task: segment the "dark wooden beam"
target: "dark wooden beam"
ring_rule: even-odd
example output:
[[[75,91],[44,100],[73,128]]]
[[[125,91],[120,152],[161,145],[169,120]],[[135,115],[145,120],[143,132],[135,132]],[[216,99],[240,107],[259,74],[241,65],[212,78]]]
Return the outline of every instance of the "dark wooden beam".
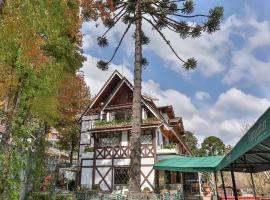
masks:
[[[264,148],[268,150],[270,150],[270,147],[264,144],[260,143],[259,145]]]
[[[266,151],[250,151],[246,153],[247,155],[252,154],[269,154],[270,153],[270,149],[268,152],[268,150]]]
[[[237,200],[238,200],[237,190],[236,185],[234,173],[234,169],[232,163],[230,166],[231,171],[231,175],[233,187],[234,199]]]
[[[225,200],[227,200],[227,197],[226,190],[224,181],[223,172],[224,171],[220,171],[222,183],[223,190],[224,194]]]
[[[252,184],[253,193],[256,200],[256,188],[254,183],[253,174],[252,172],[250,173]]]

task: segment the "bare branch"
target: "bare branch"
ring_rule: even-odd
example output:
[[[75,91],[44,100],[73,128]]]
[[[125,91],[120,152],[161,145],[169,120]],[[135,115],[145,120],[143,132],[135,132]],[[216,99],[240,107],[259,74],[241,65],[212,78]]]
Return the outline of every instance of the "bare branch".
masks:
[[[176,16],[184,18],[191,18],[202,17],[206,17],[206,18],[211,16],[207,15],[201,14],[192,15],[188,15],[174,14],[168,14],[171,15]]]
[[[115,22],[114,22],[112,26],[107,29],[101,37],[103,37],[111,30],[113,26],[117,24],[117,22],[128,12],[126,11],[122,14],[121,15]],[[120,13],[126,8],[124,7],[113,19],[114,20],[118,15],[119,17],[119,13]]]
[[[170,48],[175,55],[181,62],[186,63],[186,61],[181,58],[176,52],[170,43],[170,41],[166,39],[166,38],[162,32],[154,25],[152,21],[144,17],[142,18],[144,19],[154,27],[152,28],[156,28],[155,29],[160,35]]]
[[[115,50],[114,51],[114,52],[111,58],[107,63],[108,64],[113,60],[119,48],[120,47],[123,40],[125,36],[129,30],[132,24],[133,23],[129,23],[129,24],[123,34]]]

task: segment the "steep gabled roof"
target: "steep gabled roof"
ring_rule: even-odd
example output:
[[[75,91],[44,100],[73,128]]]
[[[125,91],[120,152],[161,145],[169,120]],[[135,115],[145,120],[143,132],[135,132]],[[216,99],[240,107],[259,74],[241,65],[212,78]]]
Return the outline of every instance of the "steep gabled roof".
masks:
[[[125,83],[131,91],[133,91],[133,87],[132,86],[129,82],[124,76],[117,86],[109,96],[103,106],[101,110],[104,110],[109,104],[113,99],[114,97],[121,88],[121,86],[122,88]]]
[[[166,106],[158,107],[158,111],[159,109],[162,113],[166,113],[168,115],[169,119],[174,119],[175,118],[174,109],[173,111],[173,106],[171,105]]]
[[[101,102],[106,100],[110,94],[110,91],[114,89],[117,85],[123,78],[123,76],[116,70],[115,70],[103,86],[99,92],[95,97],[84,113],[83,112],[82,116],[86,114],[90,109],[95,108],[99,106]]]

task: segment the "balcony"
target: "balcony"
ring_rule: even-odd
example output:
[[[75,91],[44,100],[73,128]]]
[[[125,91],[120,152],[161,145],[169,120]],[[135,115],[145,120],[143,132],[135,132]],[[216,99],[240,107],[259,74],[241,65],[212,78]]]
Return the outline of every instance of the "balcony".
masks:
[[[120,120],[112,120],[108,121],[104,120],[95,120],[93,124],[92,130],[98,129],[102,129],[119,128],[123,128],[123,127],[127,128],[131,128],[131,119],[127,119],[127,120],[122,119]],[[142,120],[142,126],[156,125],[160,124],[160,120],[158,120],[155,118],[150,118]]]
[[[178,154],[178,152],[177,148],[175,144],[167,144],[169,145],[160,146],[157,150],[157,154],[162,155],[166,155],[170,154],[168,155]]]

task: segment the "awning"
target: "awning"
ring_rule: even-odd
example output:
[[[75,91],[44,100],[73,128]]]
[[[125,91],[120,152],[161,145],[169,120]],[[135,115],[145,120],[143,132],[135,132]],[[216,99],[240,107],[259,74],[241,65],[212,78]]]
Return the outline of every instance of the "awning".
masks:
[[[159,170],[173,171],[184,172],[213,172],[215,171],[217,166],[224,157],[223,156],[219,156],[199,157],[178,156],[174,158],[159,162],[154,165],[154,169]]]
[[[243,172],[260,172],[270,170],[270,107],[268,109],[257,121],[248,131],[241,139],[232,150],[231,152],[227,154],[225,158],[221,161],[216,170],[230,170],[231,165],[234,171]]]

